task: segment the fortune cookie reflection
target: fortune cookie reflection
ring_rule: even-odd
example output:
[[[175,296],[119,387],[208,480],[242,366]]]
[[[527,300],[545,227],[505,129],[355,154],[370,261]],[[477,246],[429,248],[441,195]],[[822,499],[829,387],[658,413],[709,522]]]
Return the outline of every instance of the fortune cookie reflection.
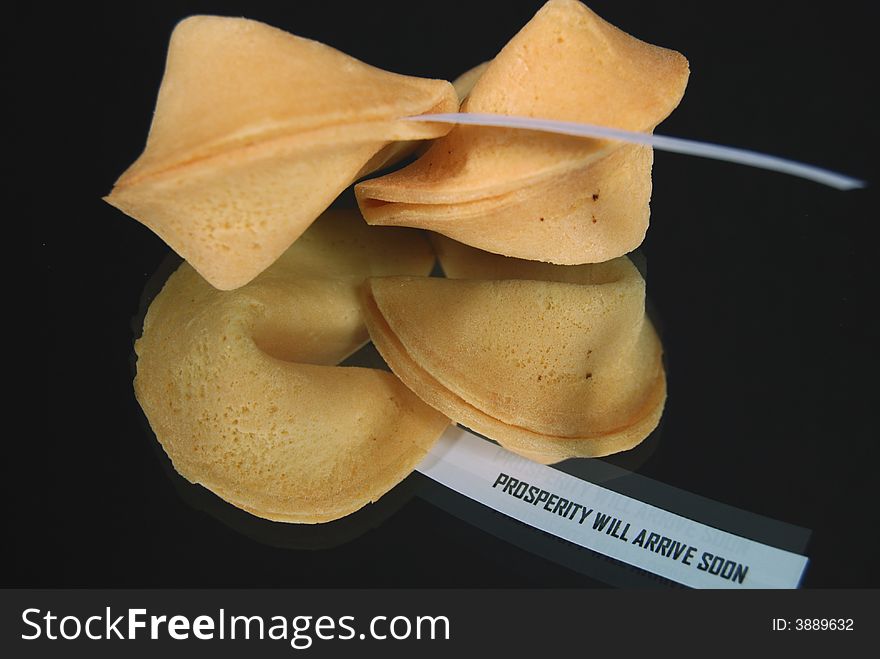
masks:
[[[369,224],[422,227],[494,253],[559,264],[597,263],[628,253],[642,242],[649,222],[653,150],[649,147],[512,129],[460,125],[435,142],[420,159],[399,171],[357,184],[355,189],[361,209]],[[481,72],[480,67],[462,76],[462,88],[474,83],[460,111],[524,116],[590,123],[634,131],[650,131],[676,107],[683,95],[689,73],[687,61],[679,53],[645,43],[613,27],[576,0],[550,0]]]
[[[451,83],[393,74],[368,65],[323,44],[295,36],[253,20],[197,15],[181,22],[172,33],[165,71],[145,151],[122,175],[106,200],[152,229],[217,289],[233,289],[245,284],[275,261],[335,198],[357,178],[386,164],[395,151],[389,142],[435,138],[449,131],[447,127],[398,120],[409,115],[456,110],[457,99]]]
[[[179,473],[192,482],[199,483],[239,508],[271,520],[307,523],[335,520],[374,501],[408,475],[448,425],[448,420],[420,400],[388,371],[335,365],[367,341],[357,291],[367,275],[428,274],[435,260],[426,240],[415,231],[370,229],[355,212],[328,211],[275,263],[251,283],[234,291],[217,291],[185,262],[170,278],[145,316],[143,335],[136,343],[137,360],[136,394],[154,432]]]
[[[565,267],[492,255],[438,236],[436,247],[447,278],[399,276],[368,279],[363,292],[367,326],[372,340],[395,374],[426,403],[463,425],[530,459],[550,464],[571,457],[597,457],[629,449],[640,443],[659,423],[667,392],[659,338],[645,312],[645,281],[626,256],[599,264]]]

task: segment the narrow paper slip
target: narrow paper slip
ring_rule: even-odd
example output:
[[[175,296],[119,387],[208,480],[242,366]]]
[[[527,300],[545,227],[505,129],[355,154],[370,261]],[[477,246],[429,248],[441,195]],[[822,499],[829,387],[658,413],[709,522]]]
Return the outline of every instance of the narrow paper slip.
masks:
[[[797,588],[808,562],[807,557],[718,529],[523,458],[456,426],[450,426],[416,470],[455,491],[514,519],[585,548],[690,587],[702,588]]]
[[[584,123],[486,113],[451,113],[429,114],[404,117],[409,121],[460,124],[530,130],[582,137],[616,140],[636,144],[648,145],[661,150],[741,164],[791,175],[814,181],[841,190],[850,190],[866,187],[865,181],[815,166],[779,157],[744,149],[700,141]]]

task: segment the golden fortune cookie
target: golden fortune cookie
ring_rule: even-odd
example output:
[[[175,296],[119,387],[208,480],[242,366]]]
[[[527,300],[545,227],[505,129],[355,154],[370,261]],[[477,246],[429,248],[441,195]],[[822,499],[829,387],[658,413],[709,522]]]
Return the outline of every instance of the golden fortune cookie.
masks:
[[[245,285],[277,259],[354,179],[387,163],[394,151],[385,147],[394,141],[432,139],[448,132],[448,127],[398,120],[408,115],[454,111],[457,106],[455,91],[449,82],[398,75],[372,67],[324,44],[295,36],[253,20],[197,15],[179,23],[171,36],[166,66],[146,147],[140,157],[122,174],[105,200],[152,229],[216,288],[227,290]]]
[[[605,261],[629,252],[642,242],[649,222],[653,150],[649,147],[525,130],[461,125],[431,144],[424,156],[402,170],[357,184],[355,190],[362,213],[370,224],[422,227],[493,253],[559,264],[579,264]],[[461,107],[462,112],[502,114],[590,123],[633,131],[650,131],[676,107],[683,95],[689,73],[687,61],[679,53],[642,42],[612,26],[576,0],[550,0],[483,70],[465,73],[462,87],[472,83],[467,77],[479,76]]]
[[[330,211],[320,218],[276,262],[247,285],[232,291],[218,291],[185,262],[169,279],[146,313],[142,337],[135,344],[137,356],[136,395],[157,437],[178,472],[191,482],[199,483],[233,505],[269,520],[315,524],[340,518],[377,499],[412,472],[449,423],[447,419],[420,400],[391,373],[374,369],[335,366],[367,341],[357,290],[367,276],[397,273],[428,274],[435,259],[425,238],[406,229],[377,231],[366,226],[355,211]]]
[[[667,394],[660,340],[645,313],[645,281],[626,256],[603,263],[568,267],[491,255],[439,236],[435,245],[447,278],[402,276],[368,278],[363,293],[367,327],[374,343],[395,374],[424,401],[453,420],[534,461],[551,463],[574,457],[596,457],[634,448],[659,424]]]

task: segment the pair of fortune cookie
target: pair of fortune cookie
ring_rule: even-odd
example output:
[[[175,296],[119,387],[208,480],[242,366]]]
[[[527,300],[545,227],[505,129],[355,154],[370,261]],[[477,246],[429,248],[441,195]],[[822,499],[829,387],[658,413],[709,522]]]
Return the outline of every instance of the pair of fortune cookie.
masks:
[[[427,275],[435,260],[428,241],[410,229],[376,230],[366,226],[356,212],[327,211],[274,264],[248,284],[233,291],[218,291],[185,262],[170,278],[148,309],[141,338],[135,344],[137,356],[136,396],[154,432],[178,473],[240,508],[267,519],[303,523],[324,522],[342,517],[374,501],[411,473],[450,422],[419,399],[392,374],[378,369],[336,366],[368,340],[357,292],[366,277],[396,274]]]
[[[406,116],[455,111],[464,95],[461,111],[530,116],[584,122],[637,131],[650,131],[678,105],[688,78],[688,63],[679,53],[645,43],[609,25],[577,0],[550,0],[492,61],[463,75],[455,90],[450,83],[394,74],[369,66],[334,49],[251,20],[203,16],[188,18],[175,27],[146,149],[117,181],[107,201],[151,228],[215,287],[226,290],[244,285],[271,264],[350,183],[404,155],[415,140],[439,139],[413,164],[398,172],[359,184],[355,189],[361,210],[368,223],[426,228],[494,253],[561,264],[597,263],[626,253],[641,244],[648,226],[653,151],[647,147],[518,130],[404,121]]]
[[[435,245],[448,278],[427,277],[435,258],[425,240],[405,229],[371,230],[352,212],[327,211],[278,261],[247,285],[234,291],[218,291],[184,262],[149,306],[137,351],[136,395],[159,441],[178,472],[236,506],[266,519],[313,524],[340,518],[381,497],[415,468],[449,423],[449,417],[534,460],[549,463],[572,457],[598,456],[634,447],[657,425],[666,395],[660,343],[644,311],[644,281],[626,257],[601,264],[565,267],[490,255],[438,236]],[[367,341],[368,332],[396,375],[373,369],[335,366]]]

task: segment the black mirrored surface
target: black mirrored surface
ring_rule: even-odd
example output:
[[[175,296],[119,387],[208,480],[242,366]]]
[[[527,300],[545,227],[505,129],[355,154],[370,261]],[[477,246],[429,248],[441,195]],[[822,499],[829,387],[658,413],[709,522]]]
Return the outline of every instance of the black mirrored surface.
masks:
[[[13,439],[6,480],[12,514],[8,527],[17,559],[2,572],[4,586],[576,586],[629,585],[519,542],[426,496],[418,475],[379,510],[308,539],[296,529],[274,530],[178,478],[154,440],[132,392],[132,344],[146,286],[170,253],[151,231],[100,201],[118,175],[138,156],[146,137],[170,32],[176,21],[192,13],[242,14],[324,42],[378,66],[402,73],[450,79],[493,54],[530,18],[540,3],[203,3],[109,3],[62,14],[31,9],[15,42],[20,57],[12,106],[28,119],[26,160],[20,167],[33,190],[11,192],[24,201],[19,216],[32,227],[32,275],[25,278],[38,313],[26,352],[40,363],[28,372],[27,430]],[[877,216],[875,35],[867,3],[841,2],[829,8],[792,3],[646,3],[596,1],[589,4],[597,13],[641,39],[680,50],[689,58],[692,74],[684,102],[656,132],[740,146],[815,163],[868,179],[869,189],[844,193],[787,176],[665,153],[655,153],[651,227],[641,250],[649,267],[648,296],[662,331],[670,389],[659,440],[631,466],[643,477],[743,510],[811,530],[805,587],[880,586],[876,564],[877,340],[874,224]],[[627,469],[627,455],[609,460]]]

